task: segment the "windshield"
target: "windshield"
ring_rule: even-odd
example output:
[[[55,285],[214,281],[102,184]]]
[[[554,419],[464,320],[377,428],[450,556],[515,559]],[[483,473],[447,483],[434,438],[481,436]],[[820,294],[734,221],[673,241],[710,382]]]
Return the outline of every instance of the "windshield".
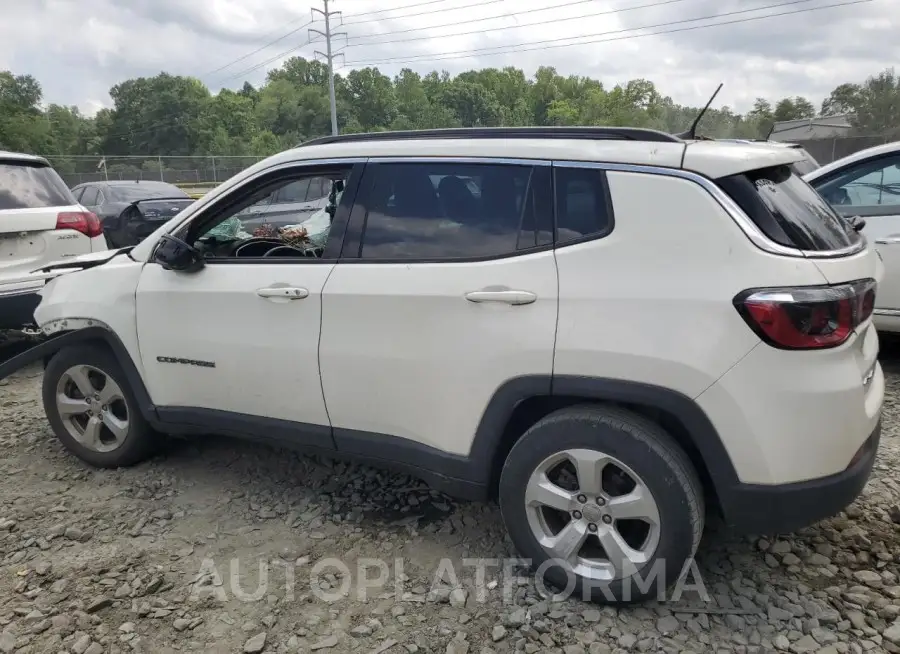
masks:
[[[858,242],[861,237],[821,196],[788,166],[776,166],[718,180],[720,185],[770,239],[785,246],[812,251],[826,251],[846,248]]]
[[[148,184],[140,184],[138,183],[132,186],[111,186],[110,188],[113,199],[120,202],[131,202],[147,198],[163,197],[180,198],[190,198],[186,193],[174,185]]]

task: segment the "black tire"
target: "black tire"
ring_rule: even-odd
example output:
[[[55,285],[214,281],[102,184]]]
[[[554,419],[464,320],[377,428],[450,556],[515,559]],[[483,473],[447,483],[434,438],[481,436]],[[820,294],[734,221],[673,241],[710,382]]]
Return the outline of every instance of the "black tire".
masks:
[[[103,345],[85,344],[66,347],[55,354],[46,365],[42,385],[42,397],[46,415],[55,434],[65,448],[83,461],[97,468],[115,468],[131,466],[148,458],[155,452],[159,439],[141,413],[127,378],[113,353]],[[115,381],[124,396],[128,419],[128,431],[121,445],[113,450],[104,452],[91,449],[75,440],[65,427],[64,420],[59,411],[56,400],[57,386],[62,376],[71,368],[80,365],[86,365],[97,369]]]
[[[665,592],[676,583],[695,554],[703,532],[705,511],[702,485],[689,459],[672,437],[656,423],[635,413],[615,407],[584,405],[559,410],[538,421],[515,444],[507,456],[500,478],[499,501],[503,518],[513,543],[523,557],[530,560],[532,569],[541,573],[538,579],[550,593],[565,590],[584,600],[605,604],[625,604],[644,601],[650,598],[665,599]],[[591,449],[615,457],[638,475],[652,494],[658,509],[660,526],[658,545],[652,558],[634,575],[605,583],[584,579],[561,568],[541,546],[529,525],[525,497],[526,487],[533,472],[548,457],[568,449]],[[698,580],[689,574],[684,584],[695,584]]]

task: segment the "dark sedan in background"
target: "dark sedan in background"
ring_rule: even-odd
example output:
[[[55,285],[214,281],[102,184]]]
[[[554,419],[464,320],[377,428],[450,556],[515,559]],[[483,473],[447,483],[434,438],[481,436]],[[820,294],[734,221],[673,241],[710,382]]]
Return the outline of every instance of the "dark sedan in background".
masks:
[[[116,248],[135,245],[194,201],[188,194],[176,186],[161,181],[139,180],[115,180],[111,181],[82,183],[71,189],[77,201],[99,217],[109,248]]]

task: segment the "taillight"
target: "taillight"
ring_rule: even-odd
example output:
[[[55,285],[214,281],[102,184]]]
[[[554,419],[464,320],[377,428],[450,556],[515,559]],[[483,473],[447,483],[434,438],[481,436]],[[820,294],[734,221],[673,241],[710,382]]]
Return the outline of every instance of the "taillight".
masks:
[[[869,279],[831,286],[755,289],[739,294],[734,301],[736,307],[750,327],[765,341],[775,347],[783,349],[810,349],[834,347],[846,341],[854,330],[871,316],[874,306],[876,281]]]
[[[58,214],[56,228],[57,230],[72,229],[92,238],[102,235],[103,231],[99,218],[93,212],[62,212]]]

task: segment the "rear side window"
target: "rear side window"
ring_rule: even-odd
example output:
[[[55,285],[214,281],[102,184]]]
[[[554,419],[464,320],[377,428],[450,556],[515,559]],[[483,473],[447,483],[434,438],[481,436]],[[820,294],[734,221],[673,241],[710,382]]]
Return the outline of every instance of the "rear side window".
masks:
[[[587,168],[576,168],[554,167],[557,235],[557,245],[586,237],[601,236],[610,232],[612,227],[612,205],[608,190],[604,171]]]
[[[536,180],[542,174],[535,167],[523,165],[428,162],[414,163],[380,164],[372,168],[371,186],[366,202],[368,210],[363,231],[360,257],[364,260],[411,260],[458,259],[502,256],[535,247],[540,235],[536,233],[535,225],[541,223],[535,213],[547,214],[550,207],[542,208],[536,187],[545,188],[549,184],[539,184]]]
[[[747,214],[768,238],[784,246],[811,251],[826,251],[839,249],[854,245],[861,237],[822,197],[787,166],[777,166],[719,179],[718,183]]]
[[[23,162],[0,161],[0,210],[28,209],[67,206],[76,203],[68,188],[56,172],[51,167]]]

